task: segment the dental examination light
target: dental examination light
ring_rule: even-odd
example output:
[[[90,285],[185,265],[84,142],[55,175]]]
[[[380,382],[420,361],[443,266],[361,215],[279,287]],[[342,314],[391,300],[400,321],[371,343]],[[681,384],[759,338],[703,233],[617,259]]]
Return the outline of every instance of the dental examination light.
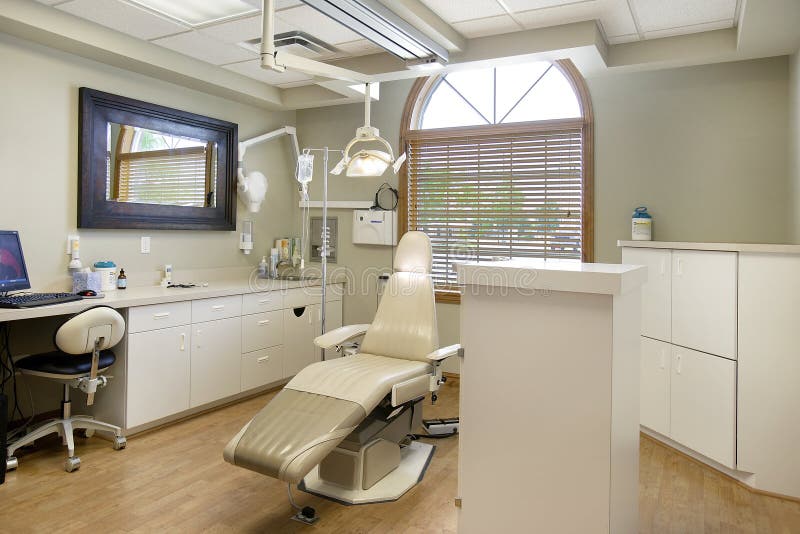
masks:
[[[256,170],[245,174],[244,161],[245,153],[248,148],[254,145],[274,139],[283,135],[288,135],[292,137],[295,154],[300,157],[300,151],[295,128],[290,126],[284,127],[238,143],[238,165],[237,174],[239,195],[247,207],[249,212],[254,213],[258,212],[265,197],[268,187],[267,177],[262,173]]]
[[[405,152],[395,160],[390,144],[379,135],[379,130],[370,125],[370,84],[366,83],[365,88],[365,126],[357,128],[355,137],[346,146],[342,160],[331,170],[331,174],[337,175],[346,169],[346,175],[350,177],[368,177],[381,176],[390,165],[395,175],[406,158]],[[361,142],[375,142],[383,144],[387,151],[368,149],[361,149],[350,157],[350,152],[354,145]]]

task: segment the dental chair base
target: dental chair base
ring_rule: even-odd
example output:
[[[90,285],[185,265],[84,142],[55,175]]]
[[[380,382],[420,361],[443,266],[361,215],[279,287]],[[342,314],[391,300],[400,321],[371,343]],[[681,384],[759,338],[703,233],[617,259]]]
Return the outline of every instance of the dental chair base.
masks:
[[[422,420],[422,396],[399,407],[394,407],[388,396],[384,401],[307,476],[299,489],[347,504],[361,504],[396,500],[421,480],[435,448],[428,444],[412,442],[408,437],[415,428],[419,428]]]

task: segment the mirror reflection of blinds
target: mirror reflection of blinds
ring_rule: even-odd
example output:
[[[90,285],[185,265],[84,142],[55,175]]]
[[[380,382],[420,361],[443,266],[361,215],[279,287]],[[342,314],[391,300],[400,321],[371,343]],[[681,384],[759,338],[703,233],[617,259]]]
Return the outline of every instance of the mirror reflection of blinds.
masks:
[[[431,237],[433,251],[433,276],[440,290],[456,284],[455,261],[472,260],[484,261],[499,257],[526,258],[561,258],[580,259],[582,251],[582,198],[583,176],[582,153],[582,119],[569,119],[509,127],[487,126],[469,128],[411,131],[408,137],[408,229],[424,231]]]
[[[213,189],[215,169],[212,164],[211,151],[208,146],[193,147],[137,152],[122,153],[118,155],[115,198],[123,202],[129,202],[153,204],[163,204],[198,207],[213,206]]]

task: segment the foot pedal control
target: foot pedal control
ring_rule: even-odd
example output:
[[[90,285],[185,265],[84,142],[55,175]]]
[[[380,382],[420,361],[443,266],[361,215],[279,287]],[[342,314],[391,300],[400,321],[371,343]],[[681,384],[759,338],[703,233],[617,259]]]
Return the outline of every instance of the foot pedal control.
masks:
[[[427,433],[432,436],[444,436],[457,434],[459,429],[459,418],[447,418],[443,419],[432,419],[423,421],[423,425]]]
[[[314,508],[306,506],[301,509],[298,513],[290,518],[294,520],[304,524],[313,525],[319,520],[319,516],[317,516]]]

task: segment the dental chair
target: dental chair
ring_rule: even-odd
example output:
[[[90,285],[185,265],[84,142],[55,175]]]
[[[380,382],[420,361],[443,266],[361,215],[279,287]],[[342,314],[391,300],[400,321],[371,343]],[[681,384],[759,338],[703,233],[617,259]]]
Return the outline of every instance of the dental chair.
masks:
[[[459,352],[459,344],[439,349],[433,283],[431,277],[432,253],[429,237],[423,232],[407,232],[400,241],[395,256],[395,271],[389,279],[372,324],[344,326],[315,338],[315,344],[323,349],[337,348],[363,335],[360,352],[354,355],[312,364],[300,371],[271,402],[256,415],[227,445],[223,455],[228,462],[287,482],[291,503],[291,484],[298,484],[301,489],[349,504],[358,504],[396,500],[422,479],[434,449],[432,445],[410,440],[409,436],[421,423],[422,401],[428,392],[435,394],[442,381],[441,362]],[[305,508],[294,518],[308,523],[316,520],[312,509]]]

